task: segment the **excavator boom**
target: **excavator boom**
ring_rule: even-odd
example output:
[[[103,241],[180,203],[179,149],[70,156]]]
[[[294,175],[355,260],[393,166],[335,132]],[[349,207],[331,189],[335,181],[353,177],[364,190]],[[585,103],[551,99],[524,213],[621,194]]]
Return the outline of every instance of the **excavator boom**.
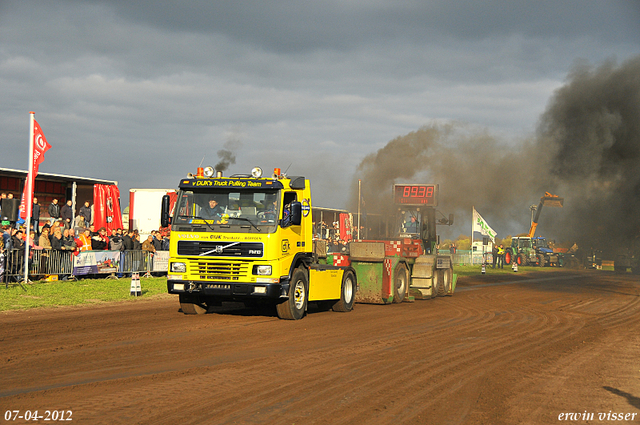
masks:
[[[536,213],[531,225],[528,236],[533,239],[538,224],[538,220],[543,206],[554,207],[563,207],[563,203],[564,199],[552,194],[548,192],[545,192],[545,195],[540,198],[540,202],[537,208]]]

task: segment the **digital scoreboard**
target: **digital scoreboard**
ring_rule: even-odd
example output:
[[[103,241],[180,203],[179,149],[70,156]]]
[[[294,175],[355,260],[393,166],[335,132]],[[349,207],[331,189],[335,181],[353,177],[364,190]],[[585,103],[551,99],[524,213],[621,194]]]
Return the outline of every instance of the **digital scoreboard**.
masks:
[[[436,207],[438,199],[438,185],[399,184],[395,184],[394,187],[394,202],[396,205],[419,206],[427,206]]]

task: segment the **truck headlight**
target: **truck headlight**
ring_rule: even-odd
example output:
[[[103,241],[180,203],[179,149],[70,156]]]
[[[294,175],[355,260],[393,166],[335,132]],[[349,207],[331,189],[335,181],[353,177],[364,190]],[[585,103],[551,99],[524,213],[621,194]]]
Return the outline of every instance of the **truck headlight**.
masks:
[[[180,273],[186,273],[186,267],[185,263],[175,262],[177,263],[171,263],[171,272]]]
[[[253,268],[253,274],[256,275],[271,275],[272,273],[272,269],[271,265],[254,265]]]

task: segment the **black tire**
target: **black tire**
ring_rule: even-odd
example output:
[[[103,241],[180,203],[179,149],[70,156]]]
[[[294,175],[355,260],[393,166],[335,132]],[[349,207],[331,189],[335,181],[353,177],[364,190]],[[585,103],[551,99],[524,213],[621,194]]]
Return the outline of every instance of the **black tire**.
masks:
[[[302,268],[298,267],[293,273],[289,289],[289,297],[286,301],[279,304],[276,307],[277,314],[280,319],[291,320],[298,320],[303,318],[306,311],[308,299],[308,280],[306,272]]]
[[[438,276],[436,284],[436,295],[440,297],[445,297],[443,296],[447,295],[447,291],[444,286],[444,270],[441,269],[436,271],[433,277]]]
[[[182,311],[185,314],[193,315],[196,314],[204,314],[207,312],[208,308],[206,304],[200,294],[186,293],[179,293],[179,299]]]
[[[407,294],[408,288],[408,271],[406,266],[404,263],[400,263],[395,269],[393,279],[394,290],[394,294],[393,303],[399,303],[403,302]]]
[[[447,269],[443,269],[443,277],[444,295],[452,295],[451,291],[453,282],[453,270],[451,267]]]
[[[538,254],[537,257],[538,266],[540,267],[544,267],[545,265],[545,259],[544,255],[540,254]]]
[[[336,312],[348,312],[352,310],[354,305],[356,289],[356,277],[352,270],[346,270],[343,275],[342,279],[341,292],[341,296],[340,300],[333,305],[332,309]]]

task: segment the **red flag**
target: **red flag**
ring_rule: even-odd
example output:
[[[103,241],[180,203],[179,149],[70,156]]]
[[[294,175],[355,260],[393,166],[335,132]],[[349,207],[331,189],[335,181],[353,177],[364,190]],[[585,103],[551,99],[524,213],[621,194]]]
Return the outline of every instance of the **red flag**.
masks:
[[[122,228],[122,217],[120,209],[120,193],[118,187],[114,185],[108,185],[94,184],[94,224],[96,231],[101,227],[105,227],[109,233],[113,229]]]
[[[30,214],[33,201],[35,179],[38,173],[39,166],[44,160],[44,153],[52,147],[48,143],[38,123],[34,120],[33,149],[33,156],[31,159],[32,163],[30,167],[30,171],[24,189],[21,201],[20,210],[20,217],[26,219],[28,213]]]

